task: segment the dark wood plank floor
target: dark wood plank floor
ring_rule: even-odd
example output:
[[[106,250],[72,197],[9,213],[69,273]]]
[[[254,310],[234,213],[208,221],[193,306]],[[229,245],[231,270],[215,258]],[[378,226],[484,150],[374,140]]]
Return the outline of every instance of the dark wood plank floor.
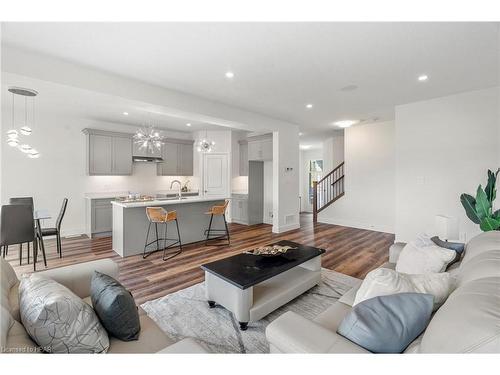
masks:
[[[46,240],[48,268],[52,268],[104,258],[111,258],[119,264],[120,270],[119,281],[132,292],[138,304],[154,299],[203,281],[204,277],[199,265],[242,252],[246,249],[284,239],[323,248],[327,250],[322,259],[323,267],[356,277],[362,278],[370,271],[388,260],[388,247],[395,241],[392,234],[319,223],[313,225],[311,215],[301,215],[301,228],[282,234],[272,234],[270,225],[265,224],[250,226],[230,224],[231,246],[206,246],[202,243],[185,246],[182,254],[170,260],[163,262],[161,253],[156,253],[144,260],[141,255],[122,258],[112,251],[110,238],[89,239],[85,237],[63,239],[63,258],[59,259],[56,253],[55,240]],[[32,264],[28,265],[24,258],[23,265],[19,267],[18,254],[18,246],[10,247],[7,259],[14,267],[18,274],[33,271]],[[43,263],[38,262],[37,270],[44,270]]]

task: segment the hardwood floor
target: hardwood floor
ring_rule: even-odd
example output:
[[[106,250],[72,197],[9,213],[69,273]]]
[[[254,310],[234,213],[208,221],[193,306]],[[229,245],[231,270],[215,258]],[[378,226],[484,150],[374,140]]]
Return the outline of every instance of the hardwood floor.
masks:
[[[388,247],[394,242],[394,236],[390,234],[320,223],[312,224],[312,215],[302,214],[301,219],[301,228],[282,234],[272,234],[270,225],[265,224],[249,226],[230,224],[231,246],[206,246],[202,243],[185,246],[182,254],[168,261],[163,262],[161,252],[152,255],[144,260],[141,255],[124,258],[119,257],[111,248],[111,238],[101,238],[89,239],[85,237],[62,239],[63,259],[57,258],[55,240],[45,240],[46,245],[48,268],[52,268],[104,258],[111,258],[119,264],[120,270],[119,281],[132,292],[138,304],[154,299],[203,281],[205,277],[199,265],[242,252],[246,249],[267,244],[283,239],[327,249],[321,260],[323,267],[356,277],[362,278],[370,271],[388,260]],[[33,271],[33,264],[26,264],[26,251],[24,248],[23,265],[19,267],[18,246],[11,246],[7,258],[18,274]],[[45,269],[42,262],[38,262],[37,270]]]

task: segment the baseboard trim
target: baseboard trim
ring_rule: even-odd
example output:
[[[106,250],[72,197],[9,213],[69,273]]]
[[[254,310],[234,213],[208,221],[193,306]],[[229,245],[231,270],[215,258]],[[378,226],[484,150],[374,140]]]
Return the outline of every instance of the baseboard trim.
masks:
[[[363,223],[341,220],[332,218],[322,217],[318,216],[318,222],[327,224],[336,225],[354,228],[380,232],[392,234],[395,234],[395,230],[384,226],[368,225]]]
[[[298,223],[293,223],[295,224],[291,224],[280,226],[278,227],[273,225],[272,230],[273,233],[282,233],[287,232],[293,230],[299,229],[300,228],[300,224]]]

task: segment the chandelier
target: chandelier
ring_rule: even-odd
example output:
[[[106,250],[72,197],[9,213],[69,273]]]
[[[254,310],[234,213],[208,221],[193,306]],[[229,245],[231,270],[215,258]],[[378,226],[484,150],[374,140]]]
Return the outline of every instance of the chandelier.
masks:
[[[207,139],[207,132],[205,129],[205,138],[202,139],[198,141],[197,151],[200,152],[211,152],[214,150],[215,142]]]
[[[15,147],[30,158],[39,158],[40,154],[37,150],[24,141],[24,137],[27,137],[31,135],[33,130],[35,114],[35,98],[38,94],[38,92],[32,89],[16,87],[9,87],[8,90],[12,95],[12,118],[11,127],[7,132],[7,144],[12,147]],[[24,97],[24,121],[19,126],[19,130],[17,129],[15,115],[15,99],[16,95]],[[28,120],[28,98],[31,98],[32,115],[31,126]]]
[[[158,130],[157,130],[151,125],[147,126],[144,126],[136,131],[133,137],[134,143],[138,145],[140,149],[146,149],[152,152],[156,150],[160,150],[162,146],[165,142],[164,137],[161,136]]]

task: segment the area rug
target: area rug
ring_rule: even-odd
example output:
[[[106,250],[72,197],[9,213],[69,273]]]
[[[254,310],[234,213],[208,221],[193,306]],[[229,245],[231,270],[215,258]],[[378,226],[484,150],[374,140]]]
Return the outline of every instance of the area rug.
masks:
[[[208,305],[205,296],[204,284],[200,283],[158,299],[146,302],[141,306],[169,337],[177,341],[189,337],[194,339],[212,353],[269,353],[269,347],[265,335],[265,330],[268,324],[287,311],[293,311],[308,319],[313,319],[329,307],[351,288],[359,284],[360,280],[331,270],[322,269],[322,283],[257,322],[251,322],[246,331],[240,331],[238,323],[230,312],[219,306],[211,309]]]

